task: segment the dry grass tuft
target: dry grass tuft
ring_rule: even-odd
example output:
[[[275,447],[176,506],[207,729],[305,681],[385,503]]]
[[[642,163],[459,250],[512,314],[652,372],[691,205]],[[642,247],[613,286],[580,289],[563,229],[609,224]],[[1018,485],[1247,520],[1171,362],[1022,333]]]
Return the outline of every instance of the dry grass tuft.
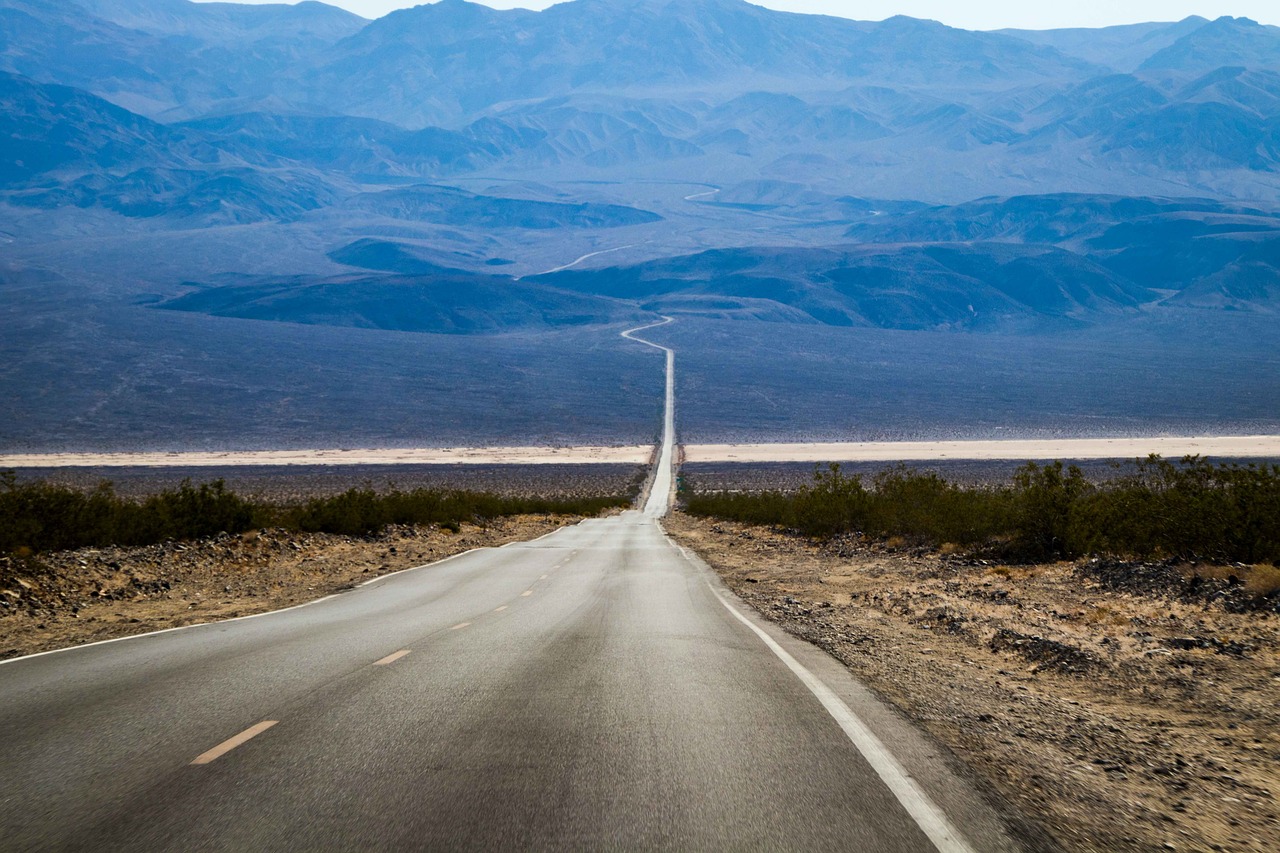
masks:
[[[1251,594],[1258,597],[1268,597],[1280,593],[1280,568],[1270,564],[1260,564],[1254,566],[1248,571],[1248,575],[1245,581],[1245,588]]]

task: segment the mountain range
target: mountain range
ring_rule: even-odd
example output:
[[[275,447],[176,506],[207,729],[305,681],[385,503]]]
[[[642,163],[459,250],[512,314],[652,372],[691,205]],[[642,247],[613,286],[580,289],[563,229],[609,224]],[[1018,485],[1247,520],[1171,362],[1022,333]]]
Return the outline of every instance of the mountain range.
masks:
[[[0,69],[32,85],[71,86],[238,157],[271,155],[346,174],[438,178],[482,172],[626,179],[641,175],[714,180],[787,177],[820,162],[822,183],[875,188],[877,195],[955,202],[993,192],[1027,191],[1048,180],[1056,191],[1125,191],[1280,199],[1275,175],[1280,149],[1280,29],[1229,18],[1082,31],[970,32],[901,16],[878,23],[774,12],[736,0],[572,0],[541,12],[503,11],[455,0],[398,11],[371,22],[316,2],[281,7],[194,3],[183,0],[3,0],[0,4]],[[82,116],[58,115],[59,131],[83,136]],[[910,168],[927,156],[929,169]]]
[[[1172,326],[1272,315],[1280,304],[1280,28],[1231,17],[1076,30],[971,32],[901,16],[876,23],[772,11],[737,0],[572,0],[535,13],[446,0],[367,20],[325,4],[249,5],[162,0],[0,0],[0,282],[8,326],[33,332],[56,314],[72,328],[97,328],[92,312],[108,311],[144,341],[152,324],[204,323],[211,341],[244,323],[479,337],[610,326],[662,314],[724,323],[769,323],[791,335],[816,327],[1039,336],[1167,318]],[[18,373],[0,372],[0,385],[30,395]]]

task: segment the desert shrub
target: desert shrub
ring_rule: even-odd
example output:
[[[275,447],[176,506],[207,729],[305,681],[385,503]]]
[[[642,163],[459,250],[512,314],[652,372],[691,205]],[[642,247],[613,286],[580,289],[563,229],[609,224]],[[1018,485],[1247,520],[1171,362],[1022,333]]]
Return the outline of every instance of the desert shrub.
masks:
[[[1011,545],[1023,558],[1040,559],[1075,556],[1075,546],[1079,538],[1073,525],[1075,505],[1092,489],[1078,467],[1072,466],[1065,469],[1060,461],[1042,466],[1029,461],[1015,472],[1011,497],[1012,514],[1009,532],[1013,536]]]
[[[1280,557],[1280,467],[1272,465],[1215,464],[1194,455],[1175,464],[1156,455],[1136,462],[1134,473],[1112,481],[1078,504],[1075,528],[1079,552],[1108,552],[1146,557],[1173,556],[1253,563]]]
[[[183,538],[196,538],[223,532],[240,532],[254,527],[262,510],[226,489],[222,480],[196,486],[185,480],[178,488],[154,495],[139,503],[117,495],[109,483],[103,483],[89,493],[44,482],[18,483],[12,473],[0,474],[0,551],[12,553],[24,547],[38,552],[97,545],[136,545]]]
[[[710,516],[747,523],[762,524],[778,524],[814,536],[829,536],[861,528],[867,517],[866,491],[859,476],[846,476],[835,463],[824,469],[816,468],[813,483],[792,493],[773,491],[746,493],[688,491],[683,494],[685,510],[695,515]]]
[[[167,490],[147,498],[140,504],[121,500],[118,527],[114,540],[118,544],[143,544],[171,539],[193,539],[223,533],[238,533],[254,528],[267,514],[267,508],[258,506],[228,490],[222,480],[195,486],[186,480],[175,490]]]
[[[859,475],[849,476],[842,473],[839,465],[832,464],[825,470],[815,469],[813,485],[800,489],[796,495],[790,524],[811,536],[828,536],[865,528],[870,517],[869,495]]]
[[[813,483],[790,493],[775,491],[735,494],[694,492],[686,498],[685,509],[692,514],[719,517],[748,523],[777,524],[820,539],[855,531],[883,538],[902,536],[918,541],[971,544],[986,539],[1000,529],[1007,510],[1007,498],[1001,490],[965,490],[930,472],[919,472],[901,465],[878,474],[868,489],[859,476],[845,475],[838,464],[815,470]]]
[[[1137,557],[1173,557],[1254,563],[1280,560],[1280,465],[1215,464],[1195,456],[1173,462],[1154,456],[1132,463],[1132,471],[1101,483],[1090,483],[1074,465],[1028,463],[1015,472],[1011,485],[991,488],[958,486],[934,474],[899,466],[879,473],[867,489],[857,477],[844,477],[838,466],[816,471],[813,484],[790,493],[776,491],[744,494],[691,493],[684,499],[689,513],[752,523],[778,525],[821,539],[857,530],[880,538],[903,537],[939,546],[945,543],[986,546],[987,552],[1012,559],[1039,560],[1103,553]]]
[[[44,483],[19,484],[12,472],[5,472],[0,478],[0,550],[10,553],[23,549],[38,551],[74,547],[95,542],[110,534],[115,525],[117,499],[107,484],[88,494]]]
[[[118,495],[107,482],[88,492],[43,482],[18,483],[12,472],[0,473],[0,552],[14,554],[23,549],[38,552],[91,546],[151,544],[171,539],[195,539],[224,532],[237,533],[263,526],[278,525],[300,530],[353,535],[372,534],[392,524],[438,524],[456,529],[462,521],[477,521],[517,514],[562,514],[595,515],[607,509],[629,505],[631,497],[506,497],[483,492],[424,489],[379,493],[369,489],[353,489],[336,496],[313,499],[294,507],[247,500],[227,489],[221,480],[198,485],[187,482],[137,502]]]
[[[559,498],[504,496],[490,493],[454,490],[418,489],[407,491],[393,490],[382,494],[365,488],[349,490],[339,495],[311,499],[286,515],[286,524],[305,531],[355,535],[375,533],[392,524],[415,525],[436,524],[456,531],[462,521],[481,522],[487,519],[520,514],[596,515],[608,509],[630,505],[628,496],[600,497],[565,497]]]
[[[869,513],[868,530],[883,536],[896,534],[935,544],[949,543],[969,545],[984,541],[1002,532],[1006,526],[1009,504],[1007,491],[998,489],[966,489],[950,482],[932,472],[921,472],[900,465],[876,475],[868,497]]]

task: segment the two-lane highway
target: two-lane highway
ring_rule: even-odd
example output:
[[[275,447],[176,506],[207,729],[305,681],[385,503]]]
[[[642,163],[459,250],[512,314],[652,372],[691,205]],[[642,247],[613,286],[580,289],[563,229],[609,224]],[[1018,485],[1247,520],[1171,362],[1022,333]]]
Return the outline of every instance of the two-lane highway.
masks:
[[[928,744],[871,699],[830,659],[746,615],[700,563],[667,540],[656,519],[670,500],[673,432],[669,396],[660,469],[646,509],[586,522],[527,543],[482,550],[388,577],[306,607],[10,661],[0,666],[0,843],[5,850],[507,849],[512,848],[633,849],[1017,850],[980,798],[947,771]]]

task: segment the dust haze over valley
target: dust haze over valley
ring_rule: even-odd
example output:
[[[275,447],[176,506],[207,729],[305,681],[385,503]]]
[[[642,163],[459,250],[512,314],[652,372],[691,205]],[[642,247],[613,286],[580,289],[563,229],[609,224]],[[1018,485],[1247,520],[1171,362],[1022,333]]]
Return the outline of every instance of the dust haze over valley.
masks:
[[[201,5],[179,0],[0,0],[0,394],[0,449],[12,452],[497,445],[633,445],[653,442],[664,388],[652,354],[617,332],[670,315],[675,322],[647,334],[678,351],[679,438],[690,443],[1277,433],[1280,422],[1280,353],[1274,332],[1280,297],[1280,29],[1240,18],[1194,19],[1091,30],[972,32],[903,17],[876,23],[776,12],[733,0],[577,0],[534,13],[446,1],[365,20],[330,6]]]

